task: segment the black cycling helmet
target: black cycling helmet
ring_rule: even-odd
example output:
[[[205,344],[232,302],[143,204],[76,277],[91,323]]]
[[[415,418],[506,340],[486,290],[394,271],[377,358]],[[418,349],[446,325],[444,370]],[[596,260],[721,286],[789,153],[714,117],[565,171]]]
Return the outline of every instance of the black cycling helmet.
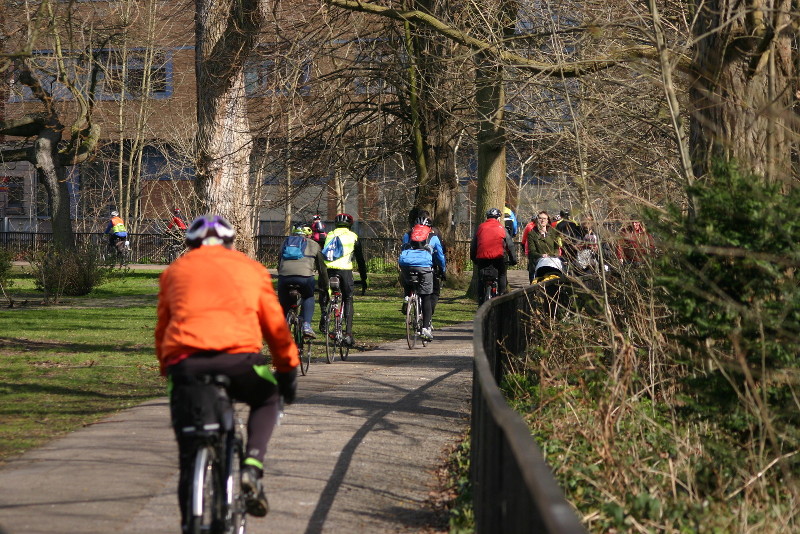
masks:
[[[502,215],[501,211],[499,209],[495,208],[490,208],[486,213],[486,217],[489,218],[499,219]]]
[[[335,222],[337,226],[351,226],[354,222],[354,218],[350,214],[344,213],[338,213],[335,218]]]
[[[415,221],[415,225],[422,225],[430,227],[432,226],[432,223],[428,217],[418,217]]]
[[[186,233],[186,243],[191,248],[196,248],[202,245],[213,245],[224,244],[228,245],[232,243],[236,233],[234,228],[224,217],[217,215],[205,215],[196,218],[189,227]]]
[[[570,217],[570,213],[569,209],[562,209],[559,214],[561,218],[568,218]]]

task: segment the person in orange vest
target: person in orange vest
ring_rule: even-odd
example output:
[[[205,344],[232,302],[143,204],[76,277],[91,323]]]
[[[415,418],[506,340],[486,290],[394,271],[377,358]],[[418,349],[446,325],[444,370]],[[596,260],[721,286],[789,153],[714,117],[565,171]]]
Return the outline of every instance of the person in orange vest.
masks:
[[[105,229],[104,234],[109,235],[109,248],[116,248],[118,242],[124,240],[128,235],[126,227],[123,220],[117,211],[111,211],[109,220]]]
[[[289,405],[296,399],[298,352],[275,293],[270,275],[265,267],[232,247],[236,232],[228,221],[216,214],[196,218],[186,232],[186,243],[190,250],[167,267],[160,277],[155,332],[155,350],[160,366],[161,374],[168,377],[172,418],[178,444],[180,473],[178,490],[183,526],[186,522],[195,438],[180,433],[182,414],[198,409],[182,399],[192,398],[192,389],[203,375],[224,375],[230,378],[229,392],[233,398],[249,405],[246,448],[241,473],[246,512],[259,518],[267,514],[269,507],[262,483],[264,456],[280,413],[280,397]],[[264,339],[269,347],[270,358],[262,353]]]
[[[483,288],[482,277],[482,271],[487,268],[493,268],[497,270],[498,288],[498,294],[506,293],[507,283],[506,255],[509,265],[515,265],[517,260],[511,235],[501,221],[502,214],[498,208],[490,208],[486,214],[487,220],[479,225],[472,240],[470,250],[470,258],[474,263],[479,272],[479,286]],[[479,290],[478,297],[482,304],[483,293]]]

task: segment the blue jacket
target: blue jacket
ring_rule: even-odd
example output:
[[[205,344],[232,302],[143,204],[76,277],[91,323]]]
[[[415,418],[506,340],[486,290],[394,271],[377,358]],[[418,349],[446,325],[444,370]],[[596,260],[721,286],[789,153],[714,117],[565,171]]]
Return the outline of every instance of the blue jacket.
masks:
[[[415,249],[408,246],[410,239],[410,232],[404,234],[402,239],[403,247],[398,260],[398,264],[402,267],[423,268],[427,268],[432,269],[435,264],[444,273],[446,269],[446,260],[441,242],[437,235],[431,234],[428,243],[430,250],[422,249]]]

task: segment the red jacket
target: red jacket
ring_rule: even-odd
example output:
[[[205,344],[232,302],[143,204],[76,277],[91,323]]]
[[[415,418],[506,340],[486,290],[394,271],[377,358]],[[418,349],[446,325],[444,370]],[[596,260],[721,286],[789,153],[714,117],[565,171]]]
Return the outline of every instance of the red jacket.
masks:
[[[273,364],[279,372],[288,372],[299,364],[298,350],[288,329],[284,314],[275,294],[269,272],[260,264],[240,252],[219,246],[202,246],[187,253],[173,262],[160,276],[155,335],[155,347],[162,374],[166,375],[166,368],[197,352],[210,351],[232,353],[249,353],[260,352],[265,338],[269,347]]]
[[[513,251],[513,244],[510,237],[504,225],[498,219],[490,218],[478,226],[477,230],[471,245],[471,259],[496,259],[503,258],[507,250],[514,263],[516,261]]]
[[[523,244],[525,254],[528,255],[528,235],[536,226],[536,221],[530,221],[525,227],[523,231],[521,236],[521,240]]]

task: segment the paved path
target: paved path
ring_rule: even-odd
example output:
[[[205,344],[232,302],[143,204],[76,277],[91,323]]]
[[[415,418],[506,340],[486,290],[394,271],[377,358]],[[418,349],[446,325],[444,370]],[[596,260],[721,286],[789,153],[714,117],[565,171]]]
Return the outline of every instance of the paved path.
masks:
[[[442,463],[444,448],[456,441],[468,424],[471,389],[471,325],[437,331],[437,341],[426,347],[409,351],[404,341],[387,344],[378,350],[353,353],[347,361],[327,365],[323,360],[313,361],[308,377],[300,377],[300,393],[296,403],[288,407],[267,454],[267,491],[273,511],[264,519],[251,519],[248,532],[325,533],[348,532],[418,532],[435,518],[426,501],[435,484],[434,469]],[[0,524],[10,534],[42,534],[177,533],[179,524],[175,494],[177,476],[175,447],[169,423],[167,402],[164,397],[120,413],[28,453],[0,470]]]
[[[272,510],[265,519],[250,519],[248,533],[321,533],[430,532],[436,516],[426,502],[436,486],[435,470],[444,460],[446,448],[457,441],[469,424],[472,370],[471,323],[435,331],[436,342],[409,351],[404,340],[383,345],[377,350],[352,353],[348,361],[327,365],[322,358],[313,362],[308,376],[299,378],[298,401],[287,408],[282,424],[276,431],[266,458],[266,487]],[[0,525],[6,534],[98,534],[121,533],[174,534],[180,530],[175,492],[177,481],[176,453],[165,397],[124,411],[30,452],[0,468]],[[510,276],[512,287],[527,282],[526,271]]]

